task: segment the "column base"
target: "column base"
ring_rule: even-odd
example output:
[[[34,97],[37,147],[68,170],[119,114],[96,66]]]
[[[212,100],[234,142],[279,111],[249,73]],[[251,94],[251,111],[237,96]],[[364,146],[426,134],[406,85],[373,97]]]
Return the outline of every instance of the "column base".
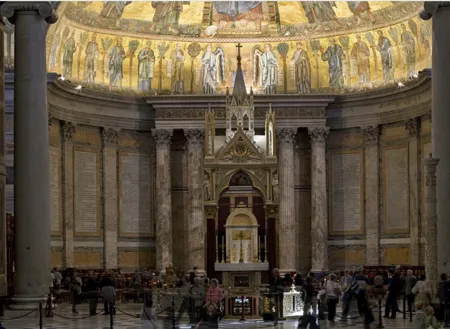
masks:
[[[11,302],[12,300],[12,303],[9,307],[13,310],[30,310],[39,309],[39,305],[40,301],[42,303],[42,307],[45,308],[46,303],[48,296],[30,296],[18,295],[13,297],[12,296]]]

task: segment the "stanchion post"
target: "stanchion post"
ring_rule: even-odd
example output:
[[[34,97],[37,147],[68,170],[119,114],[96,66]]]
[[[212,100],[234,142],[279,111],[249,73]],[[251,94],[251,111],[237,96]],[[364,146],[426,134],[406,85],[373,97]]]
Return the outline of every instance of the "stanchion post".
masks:
[[[244,300],[244,296],[242,294],[241,299],[241,317],[239,321],[244,322],[246,321],[245,316]]]
[[[39,328],[42,329],[43,327],[43,319],[42,308],[43,310],[42,306],[42,302],[39,302]]]
[[[378,302],[379,316],[379,323],[377,327],[377,329],[381,329],[385,328],[383,324],[382,317],[382,295],[380,294]]]
[[[172,317],[172,328],[175,329],[176,327],[176,322],[175,305],[175,297],[173,294],[172,299],[172,310],[173,308]]]
[[[113,329],[114,325],[114,321],[113,314],[114,313],[112,309],[112,304],[109,304],[110,312],[110,329]]]
[[[403,297],[403,319],[406,319],[407,318],[406,311],[406,295],[404,292]]]

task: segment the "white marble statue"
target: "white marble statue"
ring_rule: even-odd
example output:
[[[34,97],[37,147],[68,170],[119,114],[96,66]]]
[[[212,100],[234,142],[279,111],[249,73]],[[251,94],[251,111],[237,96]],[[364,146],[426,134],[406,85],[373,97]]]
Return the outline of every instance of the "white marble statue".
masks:
[[[204,183],[203,182],[204,194],[204,200],[210,201],[211,200],[210,189],[210,182],[209,178],[207,174],[205,174]]]

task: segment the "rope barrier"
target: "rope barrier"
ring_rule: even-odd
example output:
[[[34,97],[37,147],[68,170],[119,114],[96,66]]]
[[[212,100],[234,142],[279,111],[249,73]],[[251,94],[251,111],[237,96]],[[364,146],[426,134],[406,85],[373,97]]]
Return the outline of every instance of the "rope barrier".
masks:
[[[12,318],[7,319],[3,318],[1,318],[1,321],[11,321],[26,317],[27,316],[38,310],[39,309],[35,309],[33,310],[32,310],[20,316]]]

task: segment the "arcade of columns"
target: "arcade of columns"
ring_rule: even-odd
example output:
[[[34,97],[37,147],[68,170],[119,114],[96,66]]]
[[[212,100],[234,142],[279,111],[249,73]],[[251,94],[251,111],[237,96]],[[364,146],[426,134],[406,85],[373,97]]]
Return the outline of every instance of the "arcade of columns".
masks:
[[[34,308],[37,301],[42,301],[48,290],[48,270],[50,266],[50,220],[48,140],[47,80],[45,57],[45,40],[47,24],[55,23],[57,18],[50,3],[46,2],[23,3],[3,3],[2,14],[15,24],[15,109],[14,124],[16,133],[14,150],[15,166],[15,212],[17,228],[16,294],[13,300],[17,309]],[[428,229],[426,253],[426,266],[429,277],[436,277],[438,271],[450,272],[450,250],[446,247],[445,238],[450,232],[450,222],[445,218],[450,212],[450,170],[450,156],[448,152],[450,140],[450,111],[450,95],[446,87],[450,77],[450,66],[446,64],[450,54],[450,45],[447,32],[450,19],[450,2],[435,2],[426,4],[424,18],[433,17],[433,81],[432,85],[433,101],[433,155],[436,159],[426,160],[426,223]],[[312,269],[318,270],[327,268],[327,246],[328,224],[325,155],[327,128],[309,128],[312,151],[312,248]],[[162,268],[171,263],[171,235],[170,166],[170,130],[154,130],[156,143],[157,171],[157,216],[158,220],[157,251],[158,267]],[[195,232],[189,246],[192,251],[191,262],[204,264],[204,240],[196,238],[204,235],[202,195],[201,183],[203,179],[201,164],[203,153],[201,130],[187,130],[189,162],[189,189],[193,191],[190,197],[191,220],[189,229]],[[278,131],[280,165],[279,172],[280,188],[279,223],[281,231],[288,232],[294,225],[294,210],[292,176],[295,128],[283,128]],[[294,258],[284,254],[278,261],[281,269],[295,269]],[[4,143],[2,141],[0,170],[2,197],[4,205]],[[279,241],[281,250],[291,246],[296,238],[288,233]],[[377,240],[372,233],[366,238],[370,250],[375,250]],[[2,136],[4,136],[4,112],[1,112]],[[437,230],[437,245],[432,243]],[[434,196],[437,181],[437,203]],[[369,252],[368,258],[379,257]],[[376,155],[374,151],[365,157]],[[4,222],[4,206],[2,216]]]

